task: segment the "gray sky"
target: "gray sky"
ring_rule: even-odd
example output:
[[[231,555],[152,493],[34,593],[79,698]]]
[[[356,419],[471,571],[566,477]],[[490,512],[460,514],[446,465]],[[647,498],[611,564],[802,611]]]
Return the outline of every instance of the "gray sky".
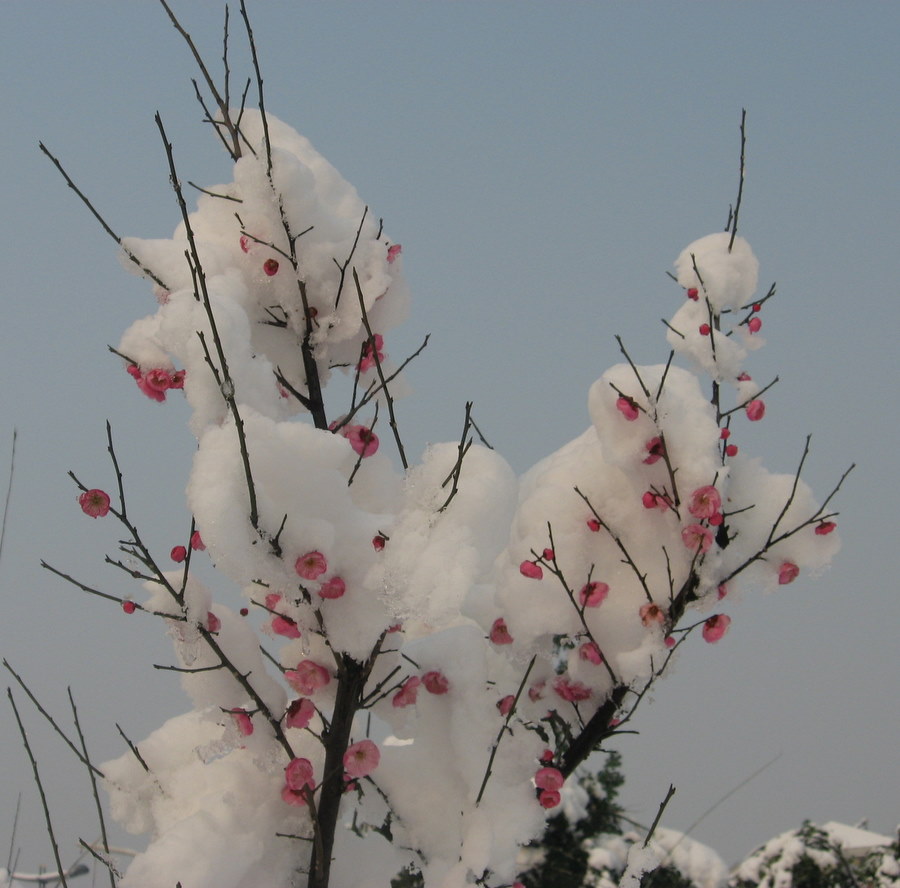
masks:
[[[296,3],[268,0],[251,8],[271,111],[304,133],[357,188],[402,247],[415,302],[411,319],[391,343],[392,355],[413,350],[428,331],[433,342],[409,374],[416,394],[398,407],[408,451],[457,437],[468,398],[485,435],[519,472],[585,429],[587,387],[619,357],[612,335],[620,333],[640,363],[666,359],[662,317],[673,312],[682,295],[664,274],[689,241],[722,228],[736,192],[740,108],[748,108],[748,162],[741,228],[761,262],[761,288],[777,280],[779,296],[762,313],[767,346],[754,357],[755,376],[780,376],[764,421],[741,432],[741,444],[775,470],[794,470],[807,432],[814,436],[807,477],[822,496],[852,461],[858,463],[838,501],[844,548],[829,573],[730,604],[731,632],[719,645],[692,645],[636,721],[642,734],[621,739],[626,778],[623,800],[634,818],[650,822],[670,782],[678,787],[664,822],[683,830],[743,779],[775,757],[779,758],[693,832],[731,861],[802,820],[853,822],[868,815],[872,829],[890,833],[897,822],[898,652],[897,375],[899,183],[897,172],[900,7],[894,4],[470,2]],[[136,741],[187,704],[173,677],[148,665],[171,662],[157,625],[78,592],[39,568],[40,558],[118,595],[135,590],[102,560],[110,531],[80,515],[66,471],[72,468],[90,486],[111,486],[103,422],[111,420],[138,524],[161,553],[182,540],[187,517],[182,492],[193,447],[183,405],[145,400],[107,349],[134,318],[154,310],[147,289],[118,266],[114,247],[36,147],[43,139],[121,234],[168,237],[178,219],[152,114],[162,112],[184,178],[211,185],[227,177],[226,159],[200,118],[189,81],[196,73],[182,43],[155,2],[5,1],[0,8],[3,320],[0,326],[0,459],[4,486],[14,427],[18,430],[15,480],[0,575],[0,651],[67,725],[65,687],[71,685],[98,761],[121,752],[115,721]],[[0,850],[10,836],[16,792],[22,791],[21,864],[50,863],[27,761],[8,707],[0,721]],[[88,780],[19,693],[67,849],[78,834],[92,838]],[[213,64],[221,52],[220,3],[182,1],[175,6]],[[235,66],[243,44],[236,15],[233,22]]]

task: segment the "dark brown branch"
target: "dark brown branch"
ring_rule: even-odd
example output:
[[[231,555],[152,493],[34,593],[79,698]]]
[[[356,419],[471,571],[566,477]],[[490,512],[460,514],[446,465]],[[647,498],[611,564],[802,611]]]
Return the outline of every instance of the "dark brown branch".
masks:
[[[741,205],[745,173],[745,157],[746,135],[745,125],[746,119],[746,109],[742,109],[740,129],[741,140],[740,155],[739,186],[736,200],[733,212],[731,215],[731,235],[728,248],[729,253],[731,252],[736,236],[738,224],[738,217]]]

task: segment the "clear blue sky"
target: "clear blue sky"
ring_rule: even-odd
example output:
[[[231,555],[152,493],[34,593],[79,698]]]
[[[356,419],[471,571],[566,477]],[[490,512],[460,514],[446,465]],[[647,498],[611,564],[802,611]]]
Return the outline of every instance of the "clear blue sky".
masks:
[[[900,5],[779,3],[265,2],[251,9],[266,78],[268,108],[304,133],[359,190],[403,249],[415,310],[391,350],[413,350],[428,331],[433,342],[409,375],[416,393],[399,408],[410,452],[457,436],[466,399],[486,436],[521,471],[584,429],[589,384],[618,357],[612,335],[621,333],[638,362],[655,363],[667,355],[660,318],[674,311],[681,293],[664,275],[689,241],[723,227],[737,184],[740,108],[748,109],[748,162],[741,228],[761,262],[761,286],[777,280],[779,295],[762,316],[768,346],[753,359],[760,378],[780,374],[766,418],[741,441],[775,470],[793,471],[807,433],[814,435],[808,477],[822,495],[852,460],[859,463],[838,502],[844,549],[828,574],[732,604],[731,633],[717,646],[693,645],[638,719],[641,736],[624,738],[625,802],[633,818],[650,822],[670,782],[677,786],[665,823],[682,829],[763,763],[779,759],[694,831],[730,861],[806,818],[852,822],[868,815],[871,827],[889,834],[897,823],[898,654],[897,383],[900,180],[897,175]],[[109,485],[103,422],[111,420],[141,526],[161,552],[180,540],[186,518],[182,492],[192,448],[181,405],[146,401],[106,348],[134,318],[153,310],[145,287],[118,267],[114,248],[36,147],[44,140],[121,234],[168,236],[178,219],[152,114],[162,112],[185,179],[213,185],[227,176],[226,158],[202,124],[189,81],[196,74],[187,51],[155,2],[5,1],[0,8],[3,140],[0,144],[3,314],[0,336],[0,468],[8,466],[13,428],[19,429],[15,481],[0,575],[0,650],[66,724],[65,686],[72,685],[98,761],[121,752],[116,721],[136,740],[187,705],[172,677],[148,666],[171,661],[157,626],[78,593],[39,568],[41,558],[113,592],[126,592],[124,578],[101,564],[106,533],[79,514],[66,470]],[[22,790],[22,864],[50,863],[27,762],[8,710],[0,720],[0,849],[10,835],[16,790]],[[67,847],[88,832],[88,782],[47,727],[27,713]],[[182,0],[174,5],[216,68],[220,51],[221,4]],[[235,66],[244,41],[233,16]]]

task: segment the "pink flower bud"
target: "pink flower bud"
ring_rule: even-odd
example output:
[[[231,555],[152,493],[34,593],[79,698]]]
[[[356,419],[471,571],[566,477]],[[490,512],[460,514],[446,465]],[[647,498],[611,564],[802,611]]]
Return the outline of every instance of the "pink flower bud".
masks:
[[[758,421],[762,419],[765,413],[765,406],[763,401],[758,399],[754,399],[747,404],[745,408],[747,418],[751,421]]]
[[[543,571],[541,566],[534,562],[525,560],[520,565],[520,573],[527,578],[536,579],[542,579],[543,575]]]
[[[514,640],[510,634],[506,625],[505,621],[502,617],[496,619],[492,625],[489,636],[491,642],[498,645],[512,644]]]
[[[818,523],[814,531],[816,535],[825,535],[829,534],[836,529],[836,523],[829,521]]]
[[[555,790],[542,790],[539,795],[539,801],[542,807],[548,809],[556,807],[561,803],[561,797],[559,792]]]
[[[699,331],[702,336],[709,336],[711,332],[710,324],[705,323],[699,326]]]
[[[791,562],[783,562],[779,568],[778,579],[779,584],[784,585],[788,584],[794,581],[799,574],[799,567],[795,564]]]
[[[593,532],[599,532],[602,526],[601,522],[596,518],[589,518],[586,523],[589,529]]]
[[[186,559],[187,553],[186,547],[180,545],[172,548],[170,555],[171,559],[177,563],[181,563]]]
[[[221,627],[221,620],[211,611],[207,613],[207,623],[206,628],[211,634],[219,631]]]
[[[687,297],[692,300],[697,302],[699,299],[699,293],[697,288],[689,288],[687,291]]]
[[[602,604],[609,592],[609,586],[601,582],[593,581],[584,585],[579,593],[579,600],[582,607],[596,607]]]
[[[752,317],[748,322],[747,326],[751,333],[755,333],[759,331],[762,325],[761,320],[757,317]]]
[[[387,252],[387,261],[390,265],[395,261],[397,257],[402,251],[402,246],[399,244],[394,244],[389,246]]]
[[[722,614],[718,614],[711,617],[705,621],[702,631],[702,635],[705,641],[709,643],[714,643],[720,640],[728,630],[731,620],[727,615]]]
[[[515,699],[515,695],[507,695],[500,700],[496,705],[501,715],[505,718],[511,712]]]
[[[637,419],[639,415],[639,409],[635,401],[629,397],[625,396],[620,396],[616,402],[616,407],[623,416],[629,421],[633,421]]]
[[[725,450],[726,456],[733,457],[737,455],[739,451],[737,445],[731,444],[726,446]]]
[[[548,790],[560,790],[564,784],[565,779],[560,771],[554,767],[543,767],[536,772],[534,776],[534,783],[538,788]]]
[[[202,540],[201,536],[199,531],[195,531],[192,535],[190,541],[191,549],[203,551],[206,547]]]
[[[122,603],[122,607],[123,611],[127,614],[133,614],[136,609],[136,605],[134,601],[128,600],[124,600]]]
[[[279,271],[279,264],[277,260],[270,258],[263,263],[263,271],[268,276],[274,276]]]

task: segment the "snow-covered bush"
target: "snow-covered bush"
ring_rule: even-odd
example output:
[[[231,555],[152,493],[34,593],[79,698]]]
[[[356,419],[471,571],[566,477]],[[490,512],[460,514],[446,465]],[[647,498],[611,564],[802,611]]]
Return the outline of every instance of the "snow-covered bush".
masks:
[[[860,888],[896,888],[900,883],[900,838],[881,841],[880,837],[859,829],[838,824],[815,825],[808,821],[799,828],[775,837],[756,850],[737,866],[729,882],[729,888]]]
[[[349,183],[298,133],[265,111],[259,77],[259,109],[231,110],[214,94],[213,126],[235,159],[231,181],[208,185],[189,212],[163,122],[157,117],[182,218],[170,240],[122,239],[124,262],[148,281],[153,311],[126,330],[117,351],[140,392],[158,403],[184,391],[198,448],[185,485],[194,525],[170,555],[181,565],[173,571],[145,545],[130,513],[112,439],[113,479],[77,479],[83,512],[108,521],[125,559],[111,561],[143,581],[142,595],[112,595],[127,611],[156,615],[173,640],[190,708],[101,769],[115,819],[151,840],[121,879],[122,888],[282,888],[286,885],[384,887],[402,869],[420,871],[426,888],[510,884],[518,877],[518,849],[541,832],[568,775],[622,726],[689,637],[719,642],[731,620],[721,609],[737,582],[773,587],[825,566],[838,548],[829,496],[820,504],[798,475],[771,473],[739,447],[741,423],[763,420],[767,389],[746,374],[745,360],[761,343],[759,314],[775,291],[757,292],[757,260],[735,226],[691,243],[675,261],[681,305],[667,324],[672,354],[657,366],[636,366],[621,342],[623,362],[603,374],[587,395],[593,425],[518,479],[501,456],[480,442],[468,411],[459,441],[429,447],[417,463],[409,461],[393,408],[407,361],[391,353],[390,334],[409,311],[401,248]],[[243,591],[247,604],[235,613],[195,576],[194,562],[203,556]],[[351,386],[330,386],[335,373],[350,378]]]

